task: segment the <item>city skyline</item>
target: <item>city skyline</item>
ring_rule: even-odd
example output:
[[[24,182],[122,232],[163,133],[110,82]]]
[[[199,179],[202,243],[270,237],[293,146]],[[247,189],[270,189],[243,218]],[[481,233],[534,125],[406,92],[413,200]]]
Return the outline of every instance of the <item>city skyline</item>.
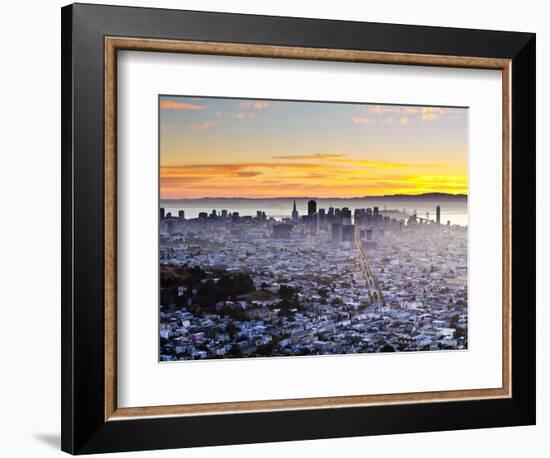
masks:
[[[181,206],[173,213],[160,206],[160,303],[159,358],[161,362],[206,359],[295,356],[424,351],[465,350],[468,346],[467,227],[442,221],[441,205],[435,201],[435,214],[418,215],[415,210],[382,209],[376,205],[359,208],[335,207],[324,208],[311,198],[300,212],[294,199],[281,218],[270,217],[262,207],[256,207],[254,215],[243,215],[234,209],[201,211],[191,218]]]
[[[258,100],[196,97],[160,96],[159,100],[160,150],[160,199],[241,198],[278,198],[284,196],[300,198],[347,198],[401,194],[416,195],[426,193],[467,194],[467,109],[463,108]]]

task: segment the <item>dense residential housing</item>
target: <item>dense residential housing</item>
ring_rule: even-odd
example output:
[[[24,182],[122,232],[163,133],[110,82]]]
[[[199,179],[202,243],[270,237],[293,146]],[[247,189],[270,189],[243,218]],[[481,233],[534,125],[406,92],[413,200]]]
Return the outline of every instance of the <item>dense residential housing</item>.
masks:
[[[258,210],[255,216],[245,216],[226,210],[199,213],[197,218],[186,219],[184,209],[176,216],[160,208],[160,361],[169,361],[210,358],[316,355],[376,352],[452,350],[466,349],[468,344],[467,227],[440,223],[440,206],[435,208],[436,220],[398,211],[375,208],[317,208],[316,200],[309,200],[307,214],[299,215],[295,203],[288,213],[288,218],[275,219]]]

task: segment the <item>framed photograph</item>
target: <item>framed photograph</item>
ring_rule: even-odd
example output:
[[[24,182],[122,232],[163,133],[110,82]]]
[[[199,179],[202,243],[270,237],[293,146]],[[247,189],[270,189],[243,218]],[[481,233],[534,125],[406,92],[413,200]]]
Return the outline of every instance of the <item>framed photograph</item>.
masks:
[[[535,34],[524,33],[76,4],[62,8],[62,449],[77,454],[535,424]]]

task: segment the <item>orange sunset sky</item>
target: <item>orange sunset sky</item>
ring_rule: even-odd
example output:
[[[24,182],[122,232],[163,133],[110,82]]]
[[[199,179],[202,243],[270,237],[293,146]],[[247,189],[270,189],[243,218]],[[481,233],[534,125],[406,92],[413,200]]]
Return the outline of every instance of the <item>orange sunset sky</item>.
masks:
[[[438,192],[467,194],[467,109],[463,108],[259,100],[195,97],[161,96],[159,100],[160,150],[160,199],[185,199],[207,197],[240,197],[259,198],[282,197],[355,197],[370,195],[415,194]]]

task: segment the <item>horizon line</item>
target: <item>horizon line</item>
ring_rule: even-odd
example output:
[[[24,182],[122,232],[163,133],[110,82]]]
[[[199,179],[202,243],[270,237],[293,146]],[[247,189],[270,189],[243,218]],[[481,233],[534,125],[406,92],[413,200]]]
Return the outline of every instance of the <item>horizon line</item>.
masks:
[[[457,198],[467,198],[469,194],[460,193],[456,194],[437,192],[432,193],[410,194],[371,195],[344,197],[330,197],[302,196],[289,196],[267,197],[253,197],[233,196],[229,197],[225,196],[219,196],[209,197],[205,196],[201,197],[189,197],[167,198],[160,198],[159,201],[197,200],[238,200],[266,200],[289,199],[294,199],[298,200],[303,199],[332,200],[343,200],[364,199],[387,198],[396,198],[405,197],[407,198],[435,196]]]

